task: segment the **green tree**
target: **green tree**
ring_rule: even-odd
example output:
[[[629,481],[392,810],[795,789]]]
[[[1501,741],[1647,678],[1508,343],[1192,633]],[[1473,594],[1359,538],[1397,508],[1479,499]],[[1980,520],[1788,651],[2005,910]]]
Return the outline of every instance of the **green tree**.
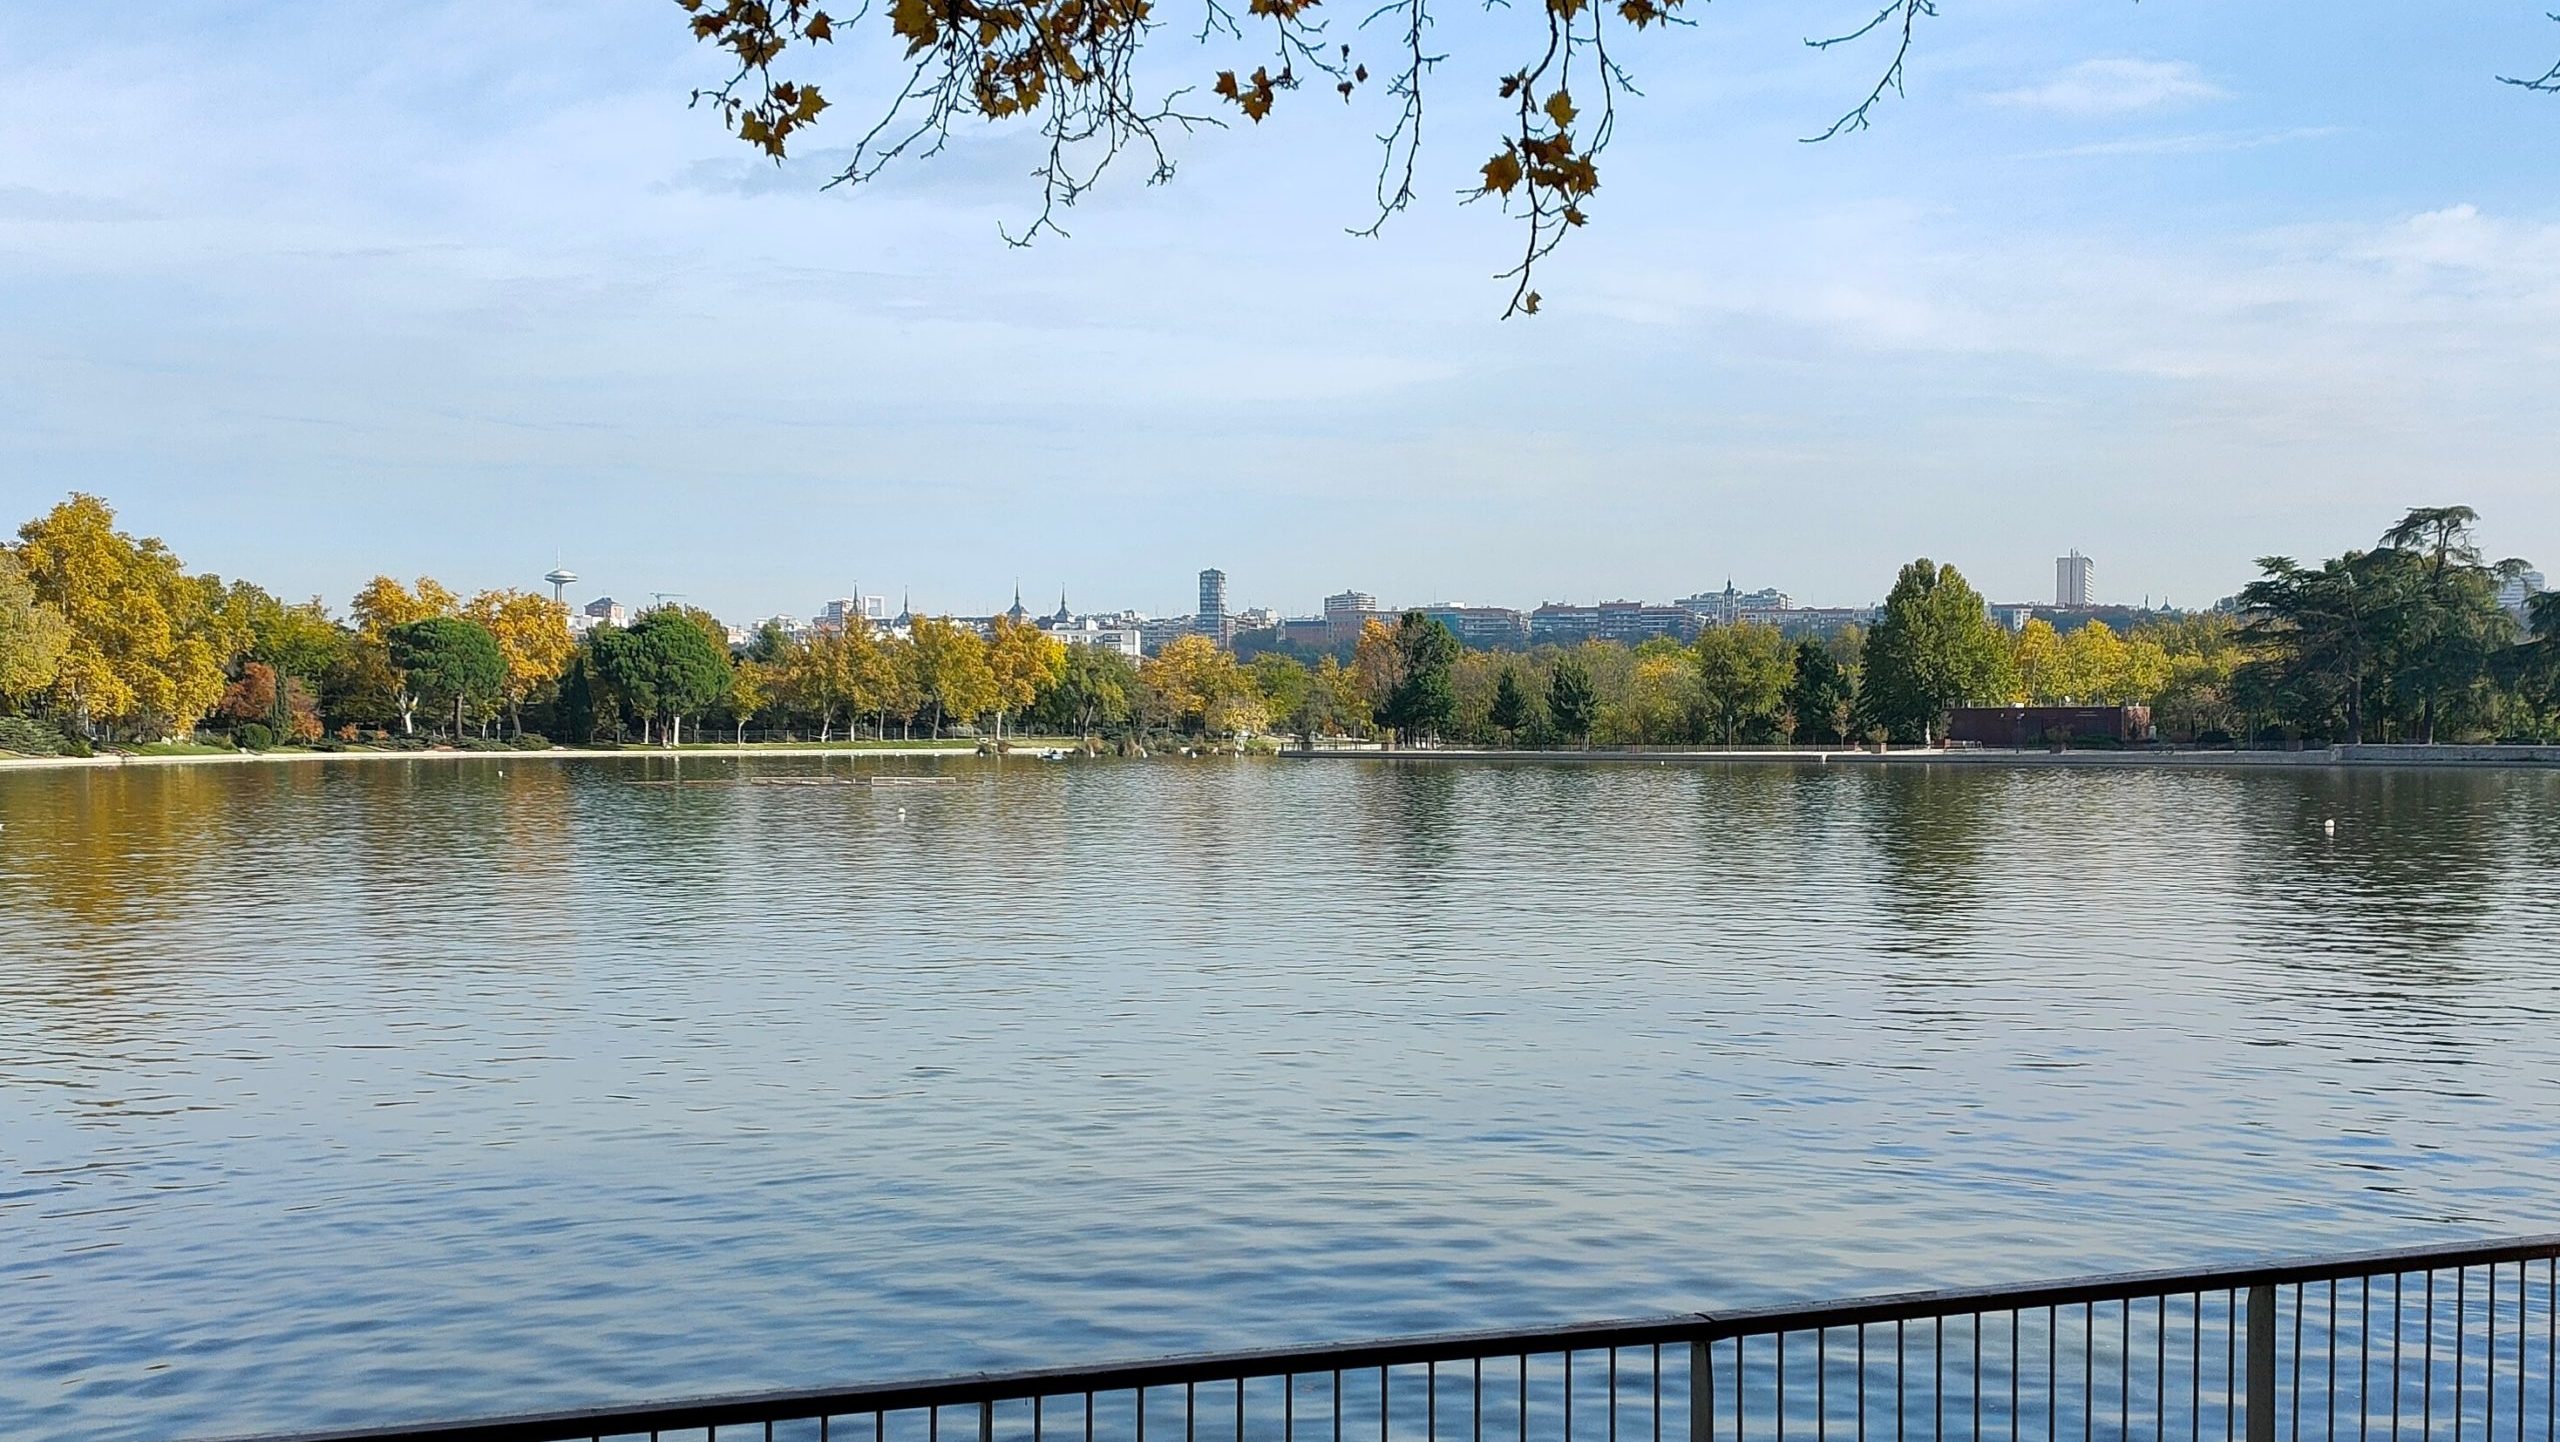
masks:
[[[1708,627],[1694,645],[1702,706],[1709,724],[1729,747],[1743,739],[1764,740],[1774,731],[1785,708],[1794,666],[1793,653],[1776,627],[1752,622]]]
[[[599,631],[594,651],[600,670],[617,691],[646,718],[663,718],[665,745],[681,745],[684,717],[709,710],[730,688],[732,665],[723,634],[718,636],[695,615],[669,606],[643,612],[627,630],[610,633]]]
[[[1400,672],[1378,717],[1397,731],[1401,742],[1412,744],[1444,731],[1456,713],[1457,701],[1452,672],[1463,647],[1445,624],[1416,611],[1405,614],[1395,633]]]
[[[1492,725],[1499,729],[1506,741],[1516,742],[1521,732],[1528,727],[1533,717],[1532,704],[1527,690],[1522,684],[1517,666],[1507,664],[1499,674],[1488,717]]]
[[[1863,722],[1900,741],[1926,743],[1942,735],[1949,710],[1968,701],[1997,701],[2010,695],[2009,647],[1982,599],[1955,568],[1920,558],[1903,567],[1873,630],[1867,635],[1859,703]]]
[[[2495,603],[2496,580],[2523,572],[2521,561],[2485,566],[2473,534],[2478,514],[2469,506],[2414,508],[2383,535],[2381,545],[2416,558],[2422,575],[2410,613],[2398,627],[2407,644],[2393,667],[2395,688],[2415,693],[2419,704],[2418,741],[2435,742],[2440,713],[2450,702],[2477,701],[2494,657],[2514,638],[2513,621]]]
[[[1265,652],[1255,657],[1245,669],[1270,715],[1282,718],[1290,724],[1302,713],[1314,688],[1314,677],[1305,664],[1296,657],[1278,652]]]
[[[1836,744],[1845,742],[1855,693],[1848,672],[1821,641],[1809,637],[1798,642],[1794,656],[1794,674],[1786,692],[1786,706],[1800,735],[1829,738]]]
[[[2234,682],[2242,694],[2298,735],[2334,735],[2352,745],[2364,740],[2370,700],[2381,681],[2384,657],[2397,648],[2418,576],[2409,554],[2388,549],[2376,552],[2352,552],[2309,569],[2282,555],[2260,559],[2261,576],[2239,592],[2249,617],[2242,633],[2261,656],[2239,668]]]
[[[1580,658],[1568,655],[1558,659],[1550,672],[1547,708],[1552,723],[1562,734],[1572,737],[1587,749],[1597,716],[1598,700],[1590,673]]]
[[[494,703],[502,693],[506,678],[506,663],[496,640],[484,626],[460,618],[439,616],[394,627],[384,635],[390,659],[401,672],[410,691],[425,700],[451,702],[454,738],[461,739],[467,708]]]
[[[1070,731],[1089,742],[1100,728],[1118,724],[1127,720],[1138,681],[1137,668],[1119,649],[1100,645],[1068,645],[1062,676],[1041,701],[1043,721]]]

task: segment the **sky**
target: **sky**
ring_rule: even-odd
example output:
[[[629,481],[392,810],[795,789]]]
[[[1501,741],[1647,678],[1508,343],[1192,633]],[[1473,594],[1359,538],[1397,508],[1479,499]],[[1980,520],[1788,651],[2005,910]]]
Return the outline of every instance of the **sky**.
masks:
[[[1185,613],[1202,566],[1227,570],[1232,604],[1310,613],[1330,591],[1521,606],[1776,585],[1806,604],[1871,603],[1912,556],[1954,562],[1995,600],[2050,599],[2056,555],[2091,554],[2099,600],[2203,605],[2238,588],[2260,554],[2322,556],[2371,541],[2410,505],[2473,504],[2488,551],[2560,567],[2560,371],[2560,100],[2495,83],[2560,56],[2560,24],[2509,0],[1943,0],[1873,130],[1807,146],[1884,64],[1875,45],[1813,52],[1807,34],[1853,26],[1873,0],[1720,0],[1618,48],[1645,93],[1624,100],[1589,224],[1541,268],[1542,315],[1501,320],[1517,226],[1456,196],[1499,138],[1495,78],[1528,58],[1529,15],[1453,4],[1439,17],[1419,203],[1365,240],[1383,95],[1286,94],[1271,120],[1183,138],[1169,185],[1120,169],[1066,218],[1070,238],[1006,244],[1036,207],[1026,135],[982,124],[872,186],[821,192],[890,70],[875,18],[807,68],[837,105],[790,164],[760,163],[686,97],[722,73],[671,3],[637,0],[257,6],[140,1],[15,15],[0,55],[0,515],[12,523],[82,489],[201,568],[338,605],[375,572],[529,588],[562,562],[583,576],[571,597],[680,594],[733,620],[810,611],[853,588],[967,615],[1010,600]],[[1168,5],[1150,66],[1168,88],[1257,54],[1191,42],[1192,12]],[[1358,11],[1333,21],[1367,58],[1391,38],[1357,31]]]

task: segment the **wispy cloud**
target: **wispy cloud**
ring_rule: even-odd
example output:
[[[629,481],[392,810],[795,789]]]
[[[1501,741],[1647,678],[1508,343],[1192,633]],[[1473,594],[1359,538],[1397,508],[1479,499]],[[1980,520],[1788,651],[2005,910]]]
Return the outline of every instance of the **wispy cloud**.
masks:
[[[2200,132],[2134,137],[2082,144],[2031,153],[2027,158],[2038,159],[2111,156],[2148,156],[2226,153],[2255,150],[2301,141],[2319,139],[2338,134],[2341,127],[2321,126],[2251,132],[2233,131]]]
[[[22,185],[0,185],[0,221],[51,223],[100,223],[129,221],[144,218],[145,211],[117,200],[41,189]]]
[[[2113,115],[2220,99],[2227,93],[2204,78],[2196,64],[2182,61],[2155,61],[2121,58],[2088,60],[2068,68],[2041,84],[1991,93],[1987,98],[1995,103],[2081,117]]]

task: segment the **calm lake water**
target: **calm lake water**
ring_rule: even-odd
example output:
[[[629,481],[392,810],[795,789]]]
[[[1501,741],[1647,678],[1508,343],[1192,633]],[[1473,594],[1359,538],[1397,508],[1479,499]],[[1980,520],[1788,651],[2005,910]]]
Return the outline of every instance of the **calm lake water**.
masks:
[[[663,786],[674,763],[648,758],[171,768],[0,774],[0,1427],[8,1436],[161,1437],[393,1420],[1445,1327],[1491,1326],[2560,1228],[2560,776],[2479,773],[1433,767],[1267,762],[861,763],[950,778],[936,787]],[[854,774],[848,760],[687,761],[685,780]]]

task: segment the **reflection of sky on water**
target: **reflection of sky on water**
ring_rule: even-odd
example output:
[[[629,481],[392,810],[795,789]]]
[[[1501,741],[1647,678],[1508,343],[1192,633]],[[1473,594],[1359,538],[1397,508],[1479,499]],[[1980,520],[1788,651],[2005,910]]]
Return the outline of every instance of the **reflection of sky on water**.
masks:
[[[2550,1226],[2560,1114],[2560,1040],[2554,1040],[2560,777],[2511,774],[1346,766],[1195,761],[951,767],[929,788],[630,786],[673,763],[507,760],[61,772],[0,777],[0,1291],[0,1399],[60,1433],[138,1435],[451,1412],[456,1387],[523,1406],[1218,1345],[1674,1309],[1919,1282],[1955,1283]],[[800,759],[749,773],[850,775],[850,764]],[[738,762],[686,759],[684,780],[736,778]]]

